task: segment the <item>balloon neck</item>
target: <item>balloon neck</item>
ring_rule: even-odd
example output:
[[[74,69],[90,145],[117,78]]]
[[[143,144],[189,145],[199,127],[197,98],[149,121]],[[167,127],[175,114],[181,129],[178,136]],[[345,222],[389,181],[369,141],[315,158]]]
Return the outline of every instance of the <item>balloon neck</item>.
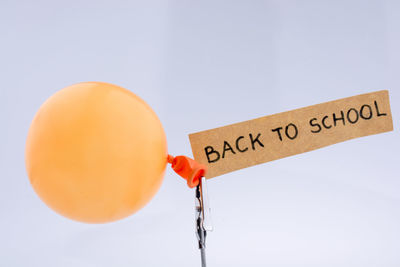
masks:
[[[203,165],[188,157],[184,156],[176,156],[168,155],[167,161],[171,164],[172,169],[179,175],[187,181],[187,185],[191,188],[196,187],[199,183],[201,178],[205,176],[207,171],[207,166]]]

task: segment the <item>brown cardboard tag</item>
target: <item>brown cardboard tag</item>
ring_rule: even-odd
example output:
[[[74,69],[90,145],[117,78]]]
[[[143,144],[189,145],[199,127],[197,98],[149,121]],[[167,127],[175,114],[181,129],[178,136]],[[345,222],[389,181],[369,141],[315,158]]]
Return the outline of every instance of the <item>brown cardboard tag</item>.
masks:
[[[290,111],[263,117],[209,130],[191,134],[189,136],[193,153],[195,160],[208,166],[207,179],[240,169],[301,153],[306,152],[337,143],[359,137],[392,131],[393,127],[388,91],[384,90],[328,102]]]

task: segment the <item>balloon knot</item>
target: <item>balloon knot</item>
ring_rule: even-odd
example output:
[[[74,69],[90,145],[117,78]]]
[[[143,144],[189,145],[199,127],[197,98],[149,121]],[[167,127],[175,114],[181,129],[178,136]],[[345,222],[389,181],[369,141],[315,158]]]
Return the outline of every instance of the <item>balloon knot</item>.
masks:
[[[168,154],[167,160],[169,164],[173,164],[172,163],[174,159],[174,157],[173,156]]]
[[[172,155],[168,155],[167,161],[171,164],[172,169],[179,175],[187,181],[187,185],[191,188],[196,187],[199,183],[201,178],[205,176],[207,171],[207,167],[205,165],[201,164],[190,158],[185,156],[179,156],[173,157]]]

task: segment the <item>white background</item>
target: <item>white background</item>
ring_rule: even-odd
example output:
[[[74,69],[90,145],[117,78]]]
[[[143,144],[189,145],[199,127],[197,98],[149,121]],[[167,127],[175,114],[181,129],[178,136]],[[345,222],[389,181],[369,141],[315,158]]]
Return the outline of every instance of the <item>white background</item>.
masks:
[[[400,266],[400,198],[399,159],[400,143],[398,130],[400,111],[399,71],[400,55],[400,1],[158,1],[15,1],[0,0],[0,13],[0,266],[80,267],[97,266],[199,266],[200,262],[194,231],[194,192],[188,189],[183,180],[169,169],[161,189],[148,206],[129,218],[115,223],[100,225],[89,225],[68,220],[54,213],[41,202],[30,186],[24,167],[24,145],[30,122],[43,101],[59,89],[81,81],[105,81],[128,88],[149,103],[160,117],[168,137],[169,153],[191,155],[188,134],[194,132],[327,101],[382,89],[389,89],[395,130],[389,133],[357,139],[318,150],[231,173],[209,181],[208,185],[215,229],[207,238],[208,266],[248,266],[389,267]]]

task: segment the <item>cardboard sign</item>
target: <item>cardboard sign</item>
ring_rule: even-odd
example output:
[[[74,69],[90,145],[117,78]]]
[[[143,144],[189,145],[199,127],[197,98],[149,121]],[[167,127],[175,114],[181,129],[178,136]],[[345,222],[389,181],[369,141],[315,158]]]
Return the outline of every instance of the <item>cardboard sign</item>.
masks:
[[[192,149],[195,160],[208,166],[207,179],[240,169],[317,149],[323,147],[355,138],[391,131],[393,127],[388,91],[386,90],[351,97],[324,103],[234,124],[201,132],[195,133],[189,135]]]

